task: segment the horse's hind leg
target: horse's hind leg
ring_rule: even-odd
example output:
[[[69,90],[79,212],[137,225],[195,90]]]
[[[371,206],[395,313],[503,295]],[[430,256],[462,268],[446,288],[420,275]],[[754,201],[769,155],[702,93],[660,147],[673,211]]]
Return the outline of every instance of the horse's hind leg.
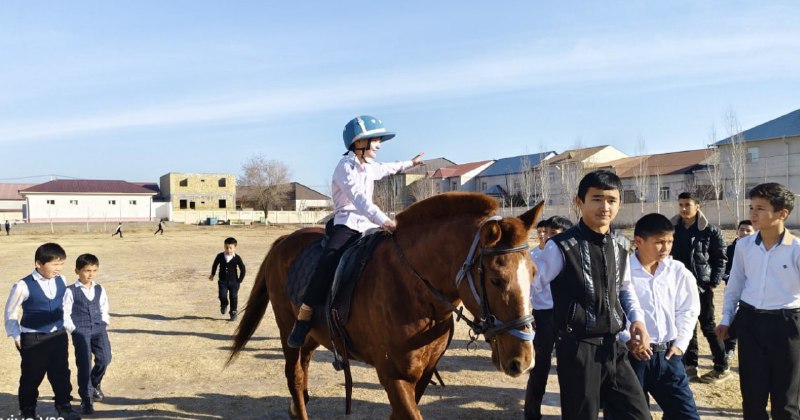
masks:
[[[415,398],[415,385],[405,380],[401,379],[387,377],[379,372],[379,378],[386,391],[390,401],[391,409],[390,420],[422,420],[422,416],[418,408]]]
[[[283,349],[285,360],[285,374],[289,390],[292,400],[289,412],[290,416],[301,420],[307,420],[308,417],[305,405],[307,392],[306,387],[307,381],[306,374],[308,365],[308,361],[306,361],[304,370],[304,365],[301,360],[301,350],[290,348],[284,344]]]
[[[314,345],[314,346],[310,348],[304,347],[301,350],[301,355],[300,362],[303,373],[303,394],[306,406],[310,400],[310,396],[308,392],[308,370],[315,350],[318,345]]]

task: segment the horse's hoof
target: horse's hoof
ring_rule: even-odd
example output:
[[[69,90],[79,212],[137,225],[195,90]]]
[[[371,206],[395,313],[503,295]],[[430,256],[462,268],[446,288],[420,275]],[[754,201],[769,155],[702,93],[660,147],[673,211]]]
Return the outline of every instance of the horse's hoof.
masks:
[[[294,419],[298,418],[299,417],[299,413],[298,415],[297,410],[293,401],[290,403],[289,412],[289,416]]]

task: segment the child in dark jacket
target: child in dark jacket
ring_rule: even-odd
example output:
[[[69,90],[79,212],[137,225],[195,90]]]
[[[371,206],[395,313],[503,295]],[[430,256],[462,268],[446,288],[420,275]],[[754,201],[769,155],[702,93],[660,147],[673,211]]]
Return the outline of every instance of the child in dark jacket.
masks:
[[[219,266],[219,278],[218,282],[220,306],[220,310],[221,314],[225,314],[230,303],[230,321],[236,321],[238,310],[238,292],[240,283],[243,281],[246,271],[245,265],[239,255],[235,254],[235,250],[237,246],[236,238],[230,237],[225,239],[224,244],[224,252],[218,254],[213,262],[211,273],[209,280],[213,279]]]

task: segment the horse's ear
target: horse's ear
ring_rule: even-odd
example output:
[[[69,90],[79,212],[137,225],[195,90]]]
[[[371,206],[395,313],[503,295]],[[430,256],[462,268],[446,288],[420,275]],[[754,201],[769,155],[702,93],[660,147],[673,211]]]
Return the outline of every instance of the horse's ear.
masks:
[[[544,207],[544,201],[541,201],[531,209],[518,217],[521,219],[524,225],[525,229],[529,231],[536,221],[540,217]]]
[[[481,246],[488,248],[493,247],[501,240],[502,232],[499,223],[495,222],[491,222],[484,225],[481,231]]]

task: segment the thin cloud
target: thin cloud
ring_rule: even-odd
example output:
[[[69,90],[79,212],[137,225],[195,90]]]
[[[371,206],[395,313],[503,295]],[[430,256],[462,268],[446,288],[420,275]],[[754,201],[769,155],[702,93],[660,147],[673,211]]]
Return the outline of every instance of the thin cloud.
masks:
[[[62,138],[93,132],[204,124],[230,124],[269,120],[290,115],[334,109],[356,109],[365,104],[401,105],[418,102],[454,100],[461,97],[509,91],[587,83],[627,83],[630,89],[652,89],[658,85],[717,83],[721,80],[764,79],[771,71],[786,77],[784,69],[800,67],[800,37],[797,33],[780,33],[646,40],[631,42],[585,40],[574,44],[569,50],[559,53],[540,53],[535,46],[518,45],[503,52],[479,57],[367,75],[355,73],[344,79],[318,80],[313,84],[238,95],[209,93],[207,99],[180,101],[125,111],[71,116],[60,119],[36,120],[0,125],[0,141],[7,142],[25,139]],[[781,63],[775,69],[765,63]]]

